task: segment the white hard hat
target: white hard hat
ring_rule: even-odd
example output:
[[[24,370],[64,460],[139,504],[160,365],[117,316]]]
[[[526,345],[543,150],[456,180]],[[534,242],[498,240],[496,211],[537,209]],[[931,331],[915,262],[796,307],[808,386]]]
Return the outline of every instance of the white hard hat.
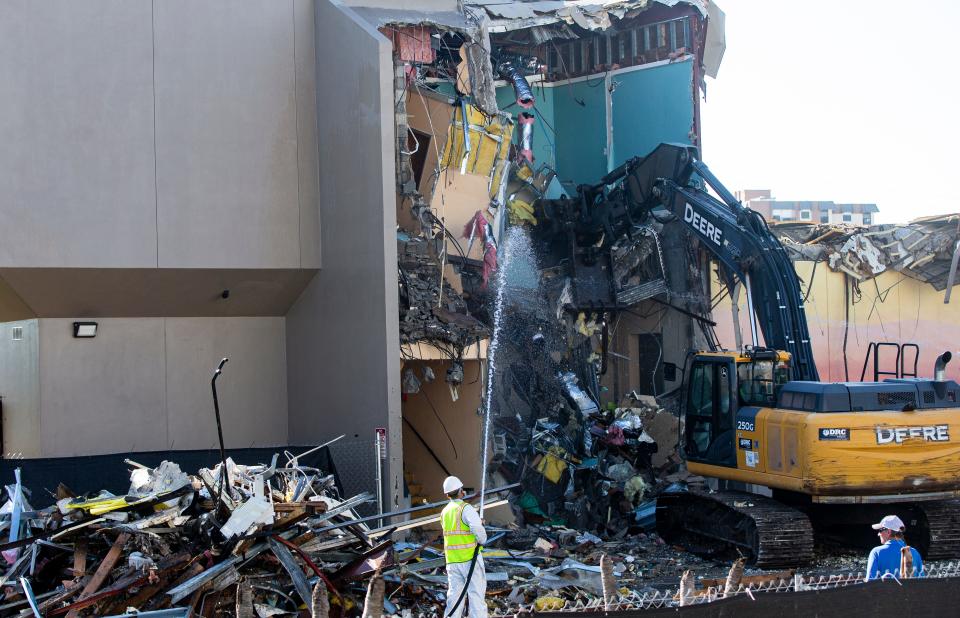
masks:
[[[898,532],[906,528],[904,523],[897,515],[889,515],[882,518],[881,522],[871,525],[873,529],[878,530],[885,529]]]
[[[455,476],[448,476],[443,483],[443,490],[444,494],[449,494],[453,492],[462,488],[463,484],[459,478]]]

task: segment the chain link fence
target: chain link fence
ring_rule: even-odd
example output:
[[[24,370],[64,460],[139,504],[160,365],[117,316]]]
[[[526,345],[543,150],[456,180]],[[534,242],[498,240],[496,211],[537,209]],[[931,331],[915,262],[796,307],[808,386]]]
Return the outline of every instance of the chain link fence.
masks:
[[[866,585],[864,572],[808,577],[796,575],[790,579],[769,582],[753,586],[741,587],[731,594],[724,595],[723,587],[697,590],[682,601],[684,607],[709,604],[719,600],[741,597],[755,599],[755,595],[769,593],[787,593],[821,591]],[[644,594],[633,592],[626,595],[619,595],[608,603],[602,598],[583,600],[565,601],[563,607],[555,607],[536,610],[533,604],[520,604],[489,615],[494,616],[513,616],[536,613],[541,616],[568,613],[585,613],[619,611],[641,611],[682,607],[680,591],[657,591]],[[924,580],[943,580],[951,578],[960,578],[960,562],[948,562],[930,565],[925,571]],[[884,578],[902,586],[904,582],[896,577],[889,575]],[[950,581],[950,587],[957,587],[960,583]]]

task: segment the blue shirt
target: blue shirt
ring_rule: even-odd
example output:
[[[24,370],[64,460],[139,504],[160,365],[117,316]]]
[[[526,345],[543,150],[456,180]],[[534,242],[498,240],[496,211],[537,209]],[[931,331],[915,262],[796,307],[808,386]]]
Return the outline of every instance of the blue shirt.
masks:
[[[866,580],[878,579],[886,573],[890,573],[900,578],[901,550],[905,545],[904,541],[897,539],[891,539],[885,543],[871,550],[868,560]],[[912,554],[915,577],[923,577],[923,563],[918,551],[911,546],[910,550]]]

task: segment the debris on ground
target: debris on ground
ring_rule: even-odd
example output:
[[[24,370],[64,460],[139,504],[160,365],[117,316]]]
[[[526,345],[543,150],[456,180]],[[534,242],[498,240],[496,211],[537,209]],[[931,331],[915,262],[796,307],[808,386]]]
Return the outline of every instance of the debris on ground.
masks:
[[[300,465],[297,457],[287,453],[287,464],[280,466],[276,454],[269,465],[242,465],[226,457],[217,465],[187,475],[175,462],[165,461],[152,469],[131,461],[130,488],[123,496],[104,491],[78,497],[61,483],[47,508],[35,509],[17,474],[17,483],[6,488],[10,498],[0,513],[0,529],[9,541],[0,546],[6,565],[2,581],[2,616],[26,612],[38,616],[120,615],[165,610],[164,615],[275,616],[299,614],[305,608],[317,607],[329,616],[396,614],[399,607],[417,608],[417,613],[432,613],[443,604],[444,586],[436,583],[443,566],[435,532],[419,545],[394,542],[392,535],[399,526],[409,530],[437,523],[436,504],[394,513],[361,517],[356,509],[376,500],[370,492],[342,498],[331,473]],[[388,523],[392,517],[417,513],[424,516],[398,523]],[[418,567],[406,571],[415,560]]]

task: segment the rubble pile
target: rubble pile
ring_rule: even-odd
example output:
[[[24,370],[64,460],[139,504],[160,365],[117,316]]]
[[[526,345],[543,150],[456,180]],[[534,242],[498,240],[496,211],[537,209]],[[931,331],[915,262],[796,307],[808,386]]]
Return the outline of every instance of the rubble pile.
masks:
[[[421,238],[411,238],[404,234],[402,239],[398,237],[398,251],[400,294],[400,334],[402,344],[424,340],[450,345],[459,349],[489,335],[489,328],[470,314],[464,299],[441,274],[442,267],[436,240]]]
[[[75,496],[63,484],[57,489],[55,505],[36,510],[20,481],[7,487],[9,498],[0,515],[8,541],[1,545],[5,566],[0,615],[30,614],[37,616],[122,615],[134,610],[144,615],[163,610],[163,616],[278,616],[299,614],[305,609],[319,616],[360,615],[369,582],[385,581],[389,594],[376,614],[398,614],[400,605],[428,614],[443,602],[442,552],[429,546],[439,538],[436,534],[420,545],[394,543],[390,537],[399,525],[408,528],[437,522],[437,515],[371,528],[382,516],[359,517],[356,508],[375,499],[369,492],[341,499],[332,474],[299,465],[296,457],[287,453],[287,464],[278,468],[276,455],[270,465],[244,466],[226,458],[222,463],[189,476],[169,460],[152,470],[127,459],[132,469],[130,491],[120,496],[103,491],[95,495]],[[401,568],[418,558],[418,567],[401,576]],[[432,574],[426,568],[441,569],[440,575]]]
[[[956,214],[918,219],[908,224],[898,225],[887,224],[865,227],[848,224],[781,223],[773,225],[772,229],[779,237],[793,260],[825,261],[832,270],[845,273],[859,281],[870,279],[887,270],[893,270],[932,285],[939,291],[947,287],[953,256],[960,246],[960,218]]]
[[[572,373],[562,376],[571,403],[556,408],[553,416],[536,419],[532,428],[525,430],[516,418],[504,417],[496,418],[493,443],[495,478],[503,482],[521,482],[523,492],[513,503],[518,521],[531,525],[567,526],[597,540],[615,538],[622,539],[628,534],[641,534],[651,531],[655,525],[655,497],[660,491],[677,482],[693,484],[703,481],[686,473],[676,449],[678,418],[660,405],[655,398],[641,395],[629,395],[621,406],[601,410],[576,384]]]

